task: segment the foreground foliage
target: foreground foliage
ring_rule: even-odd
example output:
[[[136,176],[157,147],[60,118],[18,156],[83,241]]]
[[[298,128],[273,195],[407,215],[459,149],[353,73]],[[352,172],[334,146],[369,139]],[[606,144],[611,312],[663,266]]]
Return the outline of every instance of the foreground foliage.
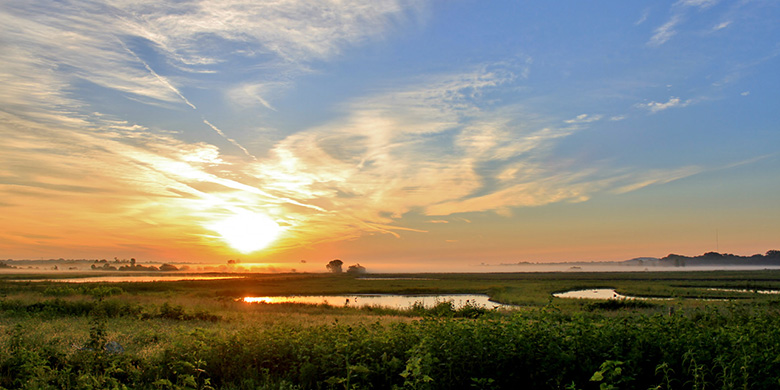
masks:
[[[729,389],[734,388],[775,389],[780,382],[780,314],[770,305],[727,306],[679,311],[670,315],[590,311],[563,313],[553,306],[509,314],[482,315],[475,319],[436,315],[434,310],[421,319],[409,321],[334,322],[307,327],[295,321],[280,321],[269,326],[203,321],[169,305],[156,315],[132,317],[132,335],[117,333],[109,310],[113,304],[98,303],[88,315],[74,322],[86,330],[87,338],[72,346],[29,330],[28,325],[50,317],[52,313],[12,314],[18,324],[4,327],[0,355],[0,384],[3,388],[38,389],[72,388],[77,389],[131,388],[136,389],[458,389],[490,388],[579,389]],[[142,330],[152,324],[164,331],[160,334]],[[123,349],[119,350],[110,341],[122,336]]]
[[[372,280],[335,275],[258,275],[229,280],[116,284],[0,281],[0,389],[494,389],[511,388],[556,389],[774,389],[780,387],[780,303],[776,295],[757,293],[763,289],[780,290],[780,271],[689,273],[446,274]],[[417,304],[403,310],[284,304],[246,304],[236,300],[244,296],[299,294],[336,294],[345,293],[487,293],[496,301],[521,305],[516,310],[499,311],[473,305],[457,308],[445,301],[429,309]],[[668,299],[642,300],[564,300],[550,296],[557,291],[602,287],[615,288],[620,293]]]

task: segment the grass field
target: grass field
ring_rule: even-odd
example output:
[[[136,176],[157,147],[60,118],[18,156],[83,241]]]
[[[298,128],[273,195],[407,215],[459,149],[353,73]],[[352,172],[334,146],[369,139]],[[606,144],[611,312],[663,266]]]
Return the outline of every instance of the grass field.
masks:
[[[67,283],[11,281],[22,276],[2,275],[0,293],[0,384],[3,388],[52,389],[68,388],[217,389],[457,389],[492,388],[615,389],[767,389],[780,387],[780,295],[710,289],[780,290],[779,271],[723,272],[559,273],[370,275],[375,278],[400,276],[407,279],[366,280],[344,275],[310,274],[256,274],[241,279],[142,283]],[[357,293],[440,294],[447,293],[486,293],[499,302],[517,305],[513,310],[491,310],[479,307],[457,309],[445,302],[432,308],[412,307],[402,310],[286,304],[247,304],[239,301],[243,296],[352,294]],[[576,289],[615,288],[620,294],[673,299],[604,301],[552,298],[552,293]],[[24,275],[26,279],[46,276]]]

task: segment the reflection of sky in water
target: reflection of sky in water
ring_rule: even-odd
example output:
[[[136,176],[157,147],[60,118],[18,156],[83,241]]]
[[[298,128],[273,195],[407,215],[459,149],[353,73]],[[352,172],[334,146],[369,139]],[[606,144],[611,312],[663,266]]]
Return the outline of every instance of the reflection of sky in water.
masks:
[[[584,290],[576,290],[553,294],[553,296],[560,298],[585,299],[646,299],[669,300],[673,298],[654,298],[627,296],[619,294],[613,289],[586,289]],[[716,291],[767,294],[780,294],[780,290],[755,290],[741,289],[719,288],[707,288],[707,290]],[[722,300],[720,299],[698,298],[702,300]]]
[[[645,300],[649,299],[664,300],[668,300],[672,298],[653,298],[643,297],[627,296],[619,294],[613,289],[608,289],[604,288],[602,289],[595,289],[575,290],[553,294],[553,296],[560,298],[583,299],[632,299]]]
[[[333,306],[348,306],[355,307],[380,306],[394,308],[407,308],[418,302],[427,307],[431,307],[440,302],[451,301],[456,308],[460,308],[468,302],[488,309],[505,305],[490,301],[488,295],[469,294],[427,295],[418,295],[414,296],[383,294],[379,295],[368,295],[356,294],[354,295],[320,296],[278,296],[256,297],[244,297],[243,301],[249,303],[290,303],[313,304],[325,304]]]
[[[588,289],[586,290],[576,290],[553,294],[553,296],[560,298],[589,299],[620,299],[633,298],[617,294],[614,289]]]
[[[708,290],[717,291],[736,292],[747,293],[770,294],[780,294],[780,290],[757,290],[741,289],[719,288],[708,288]]]
[[[228,279],[241,278],[238,276],[204,276],[184,275],[176,276],[172,275],[158,276],[139,276],[107,276],[59,279],[25,279],[13,280],[20,282],[52,282],[77,283],[112,282],[110,283],[121,282],[146,282],[169,281],[200,280],[209,280]]]

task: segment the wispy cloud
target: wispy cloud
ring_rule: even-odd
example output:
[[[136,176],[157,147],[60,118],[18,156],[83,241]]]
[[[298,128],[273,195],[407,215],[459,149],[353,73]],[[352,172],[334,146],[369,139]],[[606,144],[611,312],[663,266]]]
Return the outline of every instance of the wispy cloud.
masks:
[[[163,85],[169,89],[179,97],[186,104],[193,109],[197,109],[197,107],[190,102],[180,91],[169,82],[167,78],[161,76],[150,67],[148,63],[139,57],[136,53],[131,50],[123,43],[119,40],[119,44],[129,53],[143,65],[150,73],[153,76]]]
[[[83,88],[174,111],[187,107],[182,123],[201,123],[251,158],[251,151],[197,111],[198,105],[186,91],[202,87],[201,79],[191,75],[218,74],[227,58],[240,58],[245,66],[230,70],[254,74],[254,84],[226,84],[226,95],[242,89],[246,96],[273,110],[269,94],[284,88],[283,76],[307,72],[310,61],[329,60],[349,46],[380,38],[390,30],[406,25],[425,4],[400,0],[311,2],[195,1],[164,3],[150,1],[50,2],[32,0],[5,4],[0,9],[0,29],[4,42],[0,57],[0,137],[0,164],[4,169],[0,189],[5,204],[15,204],[14,212],[5,217],[31,222],[15,226],[17,237],[31,237],[31,232],[61,230],[51,235],[63,237],[56,242],[26,241],[28,249],[66,245],[71,236],[60,231],[66,227],[73,231],[87,231],[92,226],[103,226],[94,239],[115,247],[143,241],[167,245],[164,240],[180,236],[193,251],[201,250],[210,237],[202,227],[217,217],[242,208],[271,214],[284,226],[297,226],[304,211],[329,214],[322,207],[297,200],[315,199],[303,193],[288,198],[289,188],[278,191],[278,182],[266,184],[251,174],[253,169],[225,162],[237,160],[229,152],[199,141],[195,129],[173,130],[127,123],[108,113],[99,112],[74,91]],[[393,231],[380,223],[352,220],[358,231]],[[32,214],[48,211],[46,227]],[[169,235],[149,232],[148,226],[169,231]],[[290,208],[289,217],[281,211]]]
[[[229,137],[220,129],[215,126],[209,121],[204,119],[203,123],[213,130],[222,137],[238,148],[247,156],[253,159],[256,159],[247,149],[235,140]]]
[[[708,8],[718,3],[719,0],[680,0],[674,5],[677,6],[695,7],[704,8]]]
[[[303,125],[293,133],[279,134],[259,152],[253,148],[253,135],[230,132],[230,114],[207,116],[210,102],[225,103],[237,111],[259,109],[253,128],[274,126],[266,118],[286,109],[274,98],[294,86],[296,78],[353,47],[408,26],[425,7],[424,2],[400,0],[282,1],[275,2],[190,0],[181,2],[112,0],[105,3],[29,1],[4,5],[0,11],[4,47],[0,54],[0,194],[5,218],[21,221],[0,237],[28,248],[106,244],[107,252],[144,240],[151,252],[169,246],[171,238],[195,256],[217,238],[208,229],[214,221],[243,210],[267,214],[285,230],[275,248],[287,249],[361,237],[367,234],[424,234],[431,224],[469,222],[456,214],[480,211],[511,215],[513,208],[584,201],[600,193],[624,193],[686,177],[702,170],[696,166],[663,170],[616,167],[560,153],[562,141],[586,128],[626,117],[589,113],[542,110],[514,94],[530,76],[532,58],[493,62],[412,77],[402,76],[339,104],[319,125]],[[669,20],[656,29],[648,45],[660,46],[672,39],[689,16],[683,9],[711,7],[712,1],[679,1]],[[138,118],[123,112],[100,112],[102,96],[149,105]],[[652,101],[637,106],[653,113],[694,103],[672,96],[665,102]],[[68,244],[67,239],[94,231],[93,239]],[[423,226],[406,226],[409,213],[428,216],[415,221]],[[647,12],[636,24],[647,23]],[[161,110],[170,116],[158,121]]]
[[[718,3],[718,0],[680,0],[672,5],[670,18],[663,24],[655,29],[654,33],[647,43],[648,46],[655,47],[661,46],[667,42],[678,33],[678,29],[687,19],[690,9],[697,9],[701,10],[709,8]]]
[[[195,1],[163,3],[149,1],[114,1],[102,4],[85,2],[61,3],[31,1],[7,4],[0,12],[5,43],[2,58],[9,80],[17,80],[11,88],[16,96],[37,95],[66,95],[61,92],[80,80],[86,80],[102,87],[152,100],[171,103],[179,101],[194,107],[181,91],[181,84],[195,81],[189,78],[185,69],[191,68],[196,72],[213,72],[226,57],[242,57],[262,65],[273,78],[283,72],[305,72],[309,61],[327,59],[338,54],[344,47],[382,36],[387,30],[404,23],[408,15],[424,7],[423,3],[388,0],[367,2],[358,0],[311,3],[291,0],[271,3],[245,1]],[[152,53],[161,55],[169,70],[165,74],[151,64],[148,58]],[[39,75],[46,75],[55,80],[44,81]],[[263,97],[264,104],[269,106],[267,97]]]
[[[661,45],[665,43],[670,40],[673,36],[677,34],[676,28],[682,21],[682,15],[673,15],[667,22],[655,29],[653,35],[648,42],[648,45],[656,47]]]
[[[643,172],[638,170],[628,175],[623,171],[605,167],[579,166],[576,162],[550,164],[550,150],[562,139],[579,130],[578,124],[592,123],[601,119],[601,115],[581,114],[570,120],[535,117],[526,113],[522,106],[493,106],[483,104],[493,87],[515,80],[511,72],[492,72],[488,66],[473,72],[428,77],[429,82],[412,85],[358,100],[345,108],[345,117],[332,123],[292,135],[275,145],[270,158],[257,163],[254,175],[267,189],[302,202],[321,206],[327,212],[299,214],[296,218],[298,241],[313,243],[333,239],[332,235],[312,230],[310,226],[328,226],[344,239],[375,233],[395,234],[387,230],[401,221],[403,216],[413,210],[429,216],[448,216],[461,213],[491,211],[507,215],[515,207],[536,206],[559,202],[581,202],[600,192],[628,191],[664,182],[662,171]],[[442,223],[445,219],[433,219],[428,223]],[[669,177],[682,177],[675,170]],[[568,126],[557,127],[562,122]]]
[[[728,20],[730,21],[724,21],[713,27],[713,31],[718,31],[724,29],[728,27],[732,24],[732,21]]]
[[[209,56],[209,52],[198,49],[197,42],[250,42],[251,54],[270,53],[292,63],[328,58],[339,53],[346,44],[354,44],[381,35],[395,24],[401,22],[407,12],[423,7],[424,3],[399,0],[387,0],[367,2],[360,0],[312,2],[290,0],[272,3],[235,0],[231,1],[194,1],[178,4],[172,4],[147,1],[122,3],[121,9],[129,15],[142,14],[144,18],[125,19],[129,29],[133,29],[145,38],[156,43],[166,51],[191,64],[220,62],[220,56]]]
[[[647,103],[643,103],[637,104],[637,107],[647,109],[652,113],[656,113],[670,108],[685,107],[692,103],[692,99],[683,100],[678,97],[672,97],[666,102],[658,102],[654,101]]]
[[[623,184],[619,183],[624,180],[616,181],[617,186],[610,191],[620,194],[638,190],[653,185],[665,184],[701,173],[704,170],[700,167],[691,166],[676,169],[664,170],[651,170],[644,173],[638,177],[625,178],[628,183]]]
[[[581,114],[576,117],[571,119],[565,120],[564,122],[568,124],[575,124],[590,123],[598,121],[602,119],[603,115],[597,115]]]
[[[649,10],[647,9],[645,9],[640,16],[634,23],[635,26],[638,26],[644,23],[648,18],[649,14]]]
[[[251,82],[239,84],[227,91],[227,96],[230,101],[242,107],[250,107],[259,105],[276,112],[276,108],[269,102],[269,96],[274,94],[275,91],[286,89],[290,83],[275,81],[267,82]]]

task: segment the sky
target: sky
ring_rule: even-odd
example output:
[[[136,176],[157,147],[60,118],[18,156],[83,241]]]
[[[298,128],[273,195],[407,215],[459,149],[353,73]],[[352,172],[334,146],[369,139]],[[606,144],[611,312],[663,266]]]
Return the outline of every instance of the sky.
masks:
[[[780,248],[780,2],[759,0],[731,1],[706,0],[579,2],[372,0],[285,0],[77,1],[9,0],[0,7],[0,258],[136,258],[140,261],[266,264],[280,270],[325,271],[325,263],[335,258],[373,270],[497,270],[489,265],[520,262],[611,261],[673,253],[695,255],[710,251],[748,255]]]

